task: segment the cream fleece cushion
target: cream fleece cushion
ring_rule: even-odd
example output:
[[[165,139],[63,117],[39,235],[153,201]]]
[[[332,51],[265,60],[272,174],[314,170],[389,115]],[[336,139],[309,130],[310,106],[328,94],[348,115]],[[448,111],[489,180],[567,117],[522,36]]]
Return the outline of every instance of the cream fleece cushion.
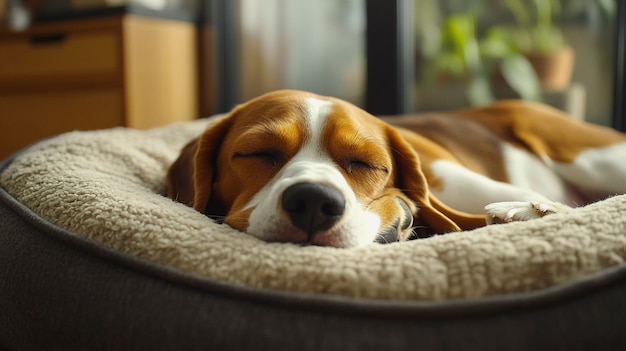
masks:
[[[192,209],[164,197],[166,171],[185,143],[202,132],[211,120],[199,120],[143,131],[122,128],[90,132],[73,132],[40,143],[17,158],[0,176],[1,185],[13,196],[50,222],[116,250],[183,271],[236,284],[287,291],[341,295],[351,297],[408,300],[434,300],[477,297],[545,288],[570,281],[623,263],[626,256],[626,196],[616,196],[574,211],[537,220],[485,227],[473,231],[444,235],[422,240],[352,249],[342,249],[263,242],[224,225],[219,225]]]

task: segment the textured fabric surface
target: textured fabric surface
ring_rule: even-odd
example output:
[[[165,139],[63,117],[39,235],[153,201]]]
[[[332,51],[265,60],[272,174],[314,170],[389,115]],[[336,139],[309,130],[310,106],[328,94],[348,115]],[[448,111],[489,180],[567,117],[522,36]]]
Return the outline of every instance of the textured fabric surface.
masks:
[[[252,287],[359,297],[406,300],[435,300],[476,297],[533,290],[556,285],[623,263],[626,253],[626,196],[617,196],[570,212],[527,222],[493,226],[416,241],[351,249],[300,246],[289,244],[266,243],[222,225],[216,224],[198,212],[163,196],[166,170],[186,142],[203,131],[209,121],[201,120],[144,131],[119,128],[93,132],[74,132],[40,143],[16,159],[1,175],[0,184],[17,199],[50,222],[127,254],[190,273]]]

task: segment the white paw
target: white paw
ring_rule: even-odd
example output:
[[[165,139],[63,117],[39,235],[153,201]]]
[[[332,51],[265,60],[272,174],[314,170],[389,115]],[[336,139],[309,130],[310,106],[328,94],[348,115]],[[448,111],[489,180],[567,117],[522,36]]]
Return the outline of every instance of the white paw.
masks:
[[[558,203],[535,202],[521,201],[511,201],[509,202],[498,202],[489,204],[485,207],[487,224],[493,224],[506,223],[516,221],[526,221],[532,219],[541,218],[547,215],[570,210],[568,206]]]

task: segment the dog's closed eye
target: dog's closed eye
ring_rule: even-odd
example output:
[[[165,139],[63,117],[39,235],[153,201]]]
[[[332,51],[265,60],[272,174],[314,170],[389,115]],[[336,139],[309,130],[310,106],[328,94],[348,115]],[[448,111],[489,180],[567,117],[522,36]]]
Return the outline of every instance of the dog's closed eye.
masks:
[[[354,171],[363,170],[382,171],[380,172],[388,173],[388,168],[381,166],[377,166],[369,162],[359,159],[350,159],[345,162],[344,169],[351,175]]]
[[[285,157],[280,151],[274,150],[260,150],[262,151],[244,152],[238,152],[233,155],[233,159],[247,159],[260,160],[273,168],[277,167],[284,162]]]

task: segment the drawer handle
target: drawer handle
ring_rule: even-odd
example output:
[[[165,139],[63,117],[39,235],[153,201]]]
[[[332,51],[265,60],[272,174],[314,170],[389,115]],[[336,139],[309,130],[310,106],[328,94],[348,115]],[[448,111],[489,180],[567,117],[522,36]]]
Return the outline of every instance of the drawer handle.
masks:
[[[36,45],[40,45],[51,44],[61,43],[66,39],[67,35],[68,34],[62,33],[57,33],[59,34],[40,35],[32,36],[30,39],[31,43]]]

